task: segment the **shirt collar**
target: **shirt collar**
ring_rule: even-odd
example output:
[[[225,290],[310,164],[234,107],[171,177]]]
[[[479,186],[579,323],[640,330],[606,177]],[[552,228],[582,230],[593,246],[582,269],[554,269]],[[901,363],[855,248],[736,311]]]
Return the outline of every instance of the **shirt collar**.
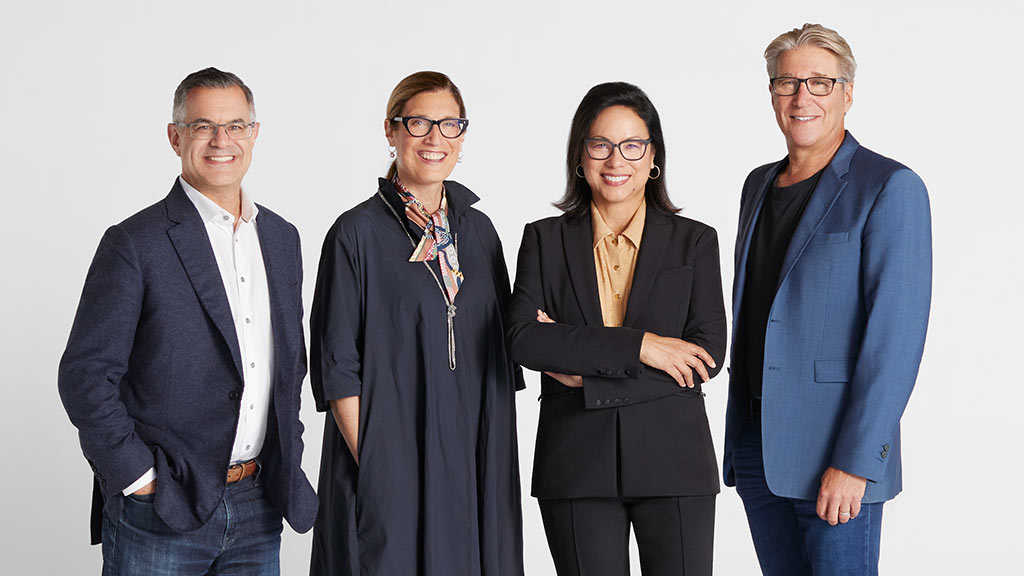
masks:
[[[189,184],[183,177],[179,177],[179,182],[187,196],[197,209],[203,222],[213,222],[219,225],[223,222],[234,225],[234,217],[212,200],[201,193]],[[241,192],[241,218],[243,222],[249,223],[253,222],[258,214],[258,208],[242,188]],[[230,219],[224,220],[226,214]]]
[[[644,197],[622,234],[636,247],[639,247],[643,232],[646,216],[646,200]],[[614,235],[614,233],[606,223],[593,201],[590,203],[593,235],[593,247],[596,248],[599,243],[605,238],[610,235]]]

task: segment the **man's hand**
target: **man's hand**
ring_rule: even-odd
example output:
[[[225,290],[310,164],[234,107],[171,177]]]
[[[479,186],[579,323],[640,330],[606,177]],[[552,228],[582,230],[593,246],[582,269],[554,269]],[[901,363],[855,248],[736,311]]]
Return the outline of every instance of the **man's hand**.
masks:
[[[553,378],[562,384],[568,387],[583,387],[582,377],[578,375],[569,375],[545,371],[544,373]],[[554,320],[549,317],[543,310],[537,309],[537,321],[543,323],[554,323]]]
[[[828,467],[822,476],[816,510],[819,517],[834,526],[838,523],[845,523],[858,516],[866,486],[866,479],[834,468]]]
[[[133,493],[133,495],[137,496],[153,494],[155,492],[156,488],[157,479],[154,479],[149,483],[144,486]]]
[[[682,387],[694,388],[694,370],[700,376],[703,382],[709,381],[709,375],[705,366],[716,367],[713,358],[702,347],[680,339],[660,336],[646,331],[643,337],[639,358],[642,363],[668,373]]]

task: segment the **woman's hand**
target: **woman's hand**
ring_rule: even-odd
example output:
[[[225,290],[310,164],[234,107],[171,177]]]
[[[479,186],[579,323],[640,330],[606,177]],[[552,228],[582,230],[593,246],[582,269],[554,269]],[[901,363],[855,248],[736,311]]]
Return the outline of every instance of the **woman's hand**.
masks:
[[[565,386],[570,387],[583,387],[582,377],[578,375],[569,375],[545,371],[544,373],[553,378]],[[537,309],[537,321],[543,323],[554,323],[554,320],[549,317],[543,310]]]
[[[358,436],[360,405],[360,396],[352,396],[338,399],[334,399],[329,402],[334,418],[345,442],[357,465],[359,464],[358,451]]]
[[[680,339],[661,336],[648,332],[644,334],[640,354],[640,361],[644,364],[668,373],[681,387],[694,387],[694,370],[702,378],[702,382],[706,382],[709,378],[706,366],[716,367],[714,360],[702,347]]]

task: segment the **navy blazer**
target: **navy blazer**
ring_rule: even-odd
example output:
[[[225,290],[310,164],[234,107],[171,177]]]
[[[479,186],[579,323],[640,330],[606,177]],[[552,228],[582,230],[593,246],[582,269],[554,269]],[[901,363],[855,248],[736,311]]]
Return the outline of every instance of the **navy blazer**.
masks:
[[[715,359],[717,368],[707,368],[711,378],[722,368],[727,340],[717,235],[713,228],[690,219],[661,212],[648,203],[645,223],[622,327],[604,327],[598,290],[590,212],[541,220],[526,226],[520,249],[507,333],[512,360],[534,370],[582,375],[583,388],[568,388],[545,374],[541,375],[542,398],[535,450],[532,494],[538,498],[637,497],[705,495],[719,493],[718,471],[700,383],[692,389],[679,386],[668,374],[640,363],[639,356],[644,332],[682,339],[701,346]],[[536,309],[544,309],[557,323],[541,323],[536,320]]]
[[[925,341],[931,294],[931,234],[927,188],[914,172],[861,146],[848,131],[842,144],[823,173],[794,232],[783,261],[765,336],[762,417],[764,468],[768,486],[775,495],[808,500],[817,500],[822,472],[829,466],[869,479],[863,501],[869,503],[890,500],[901,490],[900,420],[916,380]],[[733,298],[734,335],[745,329],[741,312],[751,238],[765,198],[783,164],[779,161],[753,170],[743,186],[735,259]],[[732,452],[749,414],[748,383],[734,377],[730,381],[723,469],[726,485],[735,485]]]
[[[78,428],[82,449],[94,472],[93,543],[98,543],[102,506],[114,518],[119,517],[123,502],[122,491],[154,466],[159,477],[154,509],[169,526],[182,532],[198,528],[208,520],[222,499],[239,413],[243,381],[239,347],[228,301],[205,225],[177,180],[166,198],[105,231],[91,265],[69,340],[59,367],[58,389],[72,423]],[[301,385],[306,372],[301,300],[302,260],[296,228],[266,208],[259,206],[257,228],[268,280],[275,361],[266,439],[262,452],[261,479],[273,504],[294,529],[303,533],[313,525],[318,499],[300,467],[303,447],[299,414]]]

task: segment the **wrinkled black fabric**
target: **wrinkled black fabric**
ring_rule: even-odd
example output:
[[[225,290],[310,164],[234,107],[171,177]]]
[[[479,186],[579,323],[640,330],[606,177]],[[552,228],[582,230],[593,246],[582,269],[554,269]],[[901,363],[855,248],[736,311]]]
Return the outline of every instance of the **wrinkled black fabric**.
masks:
[[[446,182],[449,217],[465,279],[455,301],[456,371],[449,370],[445,300],[429,270],[420,262],[408,262],[413,246],[386,203],[377,194],[340,216],[325,238],[311,316],[311,379],[318,410],[327,410],[319,484],[320,512],[315,526],[310,574],[318,576],[393,575],[451,576],[456,575],[523,575],[522,532],[514,392],[523,385],[521,370],[509,361],[503,339],[504,311],[509,295],[509,283],[499,239],[488,217],[470,206],[478,197],[457,183]],[[328,408],[329,399],[360,394],[360,466],[356,465]],[[418,241],[417,230],[406,221],[403,207],[393,186],[382,178],[378,185],[410,234]]]

